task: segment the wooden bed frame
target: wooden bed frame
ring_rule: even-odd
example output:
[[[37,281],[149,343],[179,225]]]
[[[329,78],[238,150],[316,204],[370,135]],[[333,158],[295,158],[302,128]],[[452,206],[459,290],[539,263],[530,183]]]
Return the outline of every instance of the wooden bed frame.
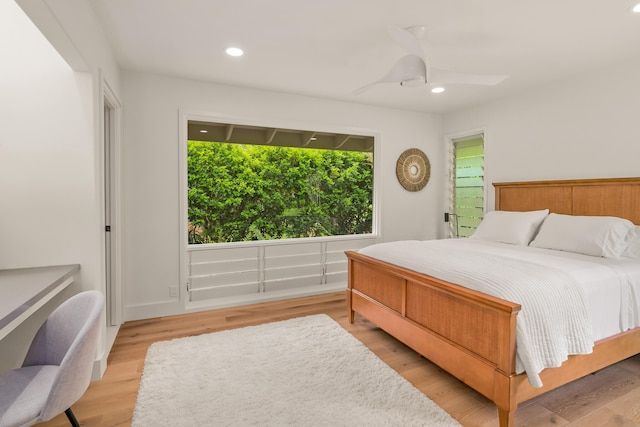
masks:
[[[513,427],[516,409],[519,403],[627,358],[640,353],[640,327],[597,342],[592,354],[571,356],[561,367],[545,369],[540,375],[544,386],[540,388],[531,387],[525,374],[516,375],[516,318],[520,309],[520,305],[400,267],[348,250],[348,275],[347,303],[350,322],[354,321],[355,312],[362,315],[399,340],[412,348],[494,402],[498,407],[499,426]],[[552,212],[564,214],[616,216],[629,219],[635,224],[640,224],[640,178],[607,179],[546,181],[511,183],[495,183],[495,210],[526,211],[548,208]]]

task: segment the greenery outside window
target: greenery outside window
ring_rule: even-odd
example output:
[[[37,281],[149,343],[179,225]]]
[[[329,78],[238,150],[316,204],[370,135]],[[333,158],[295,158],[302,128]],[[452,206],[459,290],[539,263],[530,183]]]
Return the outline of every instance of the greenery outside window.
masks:
[[[481,134],[470,137],[452,140],[452,197],[450,209],[454,214],[450,230],[452,236],[461,237],[470,237],[483,219],[484,205],[484,139]]]
[[[188,121],[187,159],[188,211],[188,244],[199,244],[329,236],[372,234],[373,224],[373,137],[369,136],[270,128],[219,123]]]

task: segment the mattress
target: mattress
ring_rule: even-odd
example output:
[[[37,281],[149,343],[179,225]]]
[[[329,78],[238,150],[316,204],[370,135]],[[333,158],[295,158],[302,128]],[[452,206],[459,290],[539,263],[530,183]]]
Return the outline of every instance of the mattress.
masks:
[[[593,329],[594,340],[599,340],[619,333],[640,326],[640,260],[627,258],[613,259],[596,257],[569,252],[506,244],[473,239],[446,239],[437,241],[439,245],[449,248],[473,249],[478,251],[542,264],[561,269],[579,283],[584,295],[587,308]],[[425,274],[434,275],[432,271],[427,271],[421,261],[421,254],[413,252],[411,257],[399,256],[395,246],[399,241],[391,244],[385,243],[363,248],[360,253]],[[446,281],[445,277],[437,277]]]
[[[640,326],[640,261],[626,258],[616,259],[602,258],[568,252],[499,243],[474,239],[444,239],[446,240],[394,242],[378,244],[361,249],[361,253],[408,269],[486,292],[483,288],[468,285],[470,276],[475,275],[475,271],[466,265],[470,262],[455,254],[480,254],[487,259],[504,260],[504,269],[518,267],[521,262],[524,267],[535,266],[556,272],[581,294],[580,298],[584,303],[586,336],[592,337],[592,342],[614,335],[632,328]],[[534,373],[534,382],[539,383],[535,377],[541,369],[538,365]],[[583,349],[568,354],[578,354],[591,352]],[[459,265],[450,261],[451,257],[460,258]],[[483,280],[493,280],[485,271]],[[532,372],[527,368],[527,374],[531,377]],[[514,299],[509,299],[514,302],[523,303]],[[552,362],[545,367],[554,366]],[[532,293],[539,292],[537,287]],[[448,254],[446,260],[442,254]],[[518,319],[524,318],[521,313]],[[536,270],[529,270],[535,274]],[[500,297],[505,297],[488,292]]]

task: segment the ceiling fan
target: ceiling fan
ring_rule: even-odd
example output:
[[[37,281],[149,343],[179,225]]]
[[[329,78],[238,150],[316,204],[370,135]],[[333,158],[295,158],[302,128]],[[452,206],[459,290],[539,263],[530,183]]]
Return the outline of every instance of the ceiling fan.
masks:
[[[393,28],[389,30],[390,37],[399,45],[410,53],[399,59],[383,77],[354,91],[352,95],[357,95],[378,84],[385,83],[395,83],[405,87],[429,86],[433,88],[451,84],[495,85],[506,79],[509,75],[493,75],[464,73],[441,69],[430,66],[420,42],[425,30],[425,26],[414,26],[403,29],[399,28]]]

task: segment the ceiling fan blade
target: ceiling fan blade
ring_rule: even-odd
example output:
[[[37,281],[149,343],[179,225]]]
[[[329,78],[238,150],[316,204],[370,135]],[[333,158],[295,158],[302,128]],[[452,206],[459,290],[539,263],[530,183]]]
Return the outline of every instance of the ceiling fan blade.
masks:
[[[498,75],[482,74],[464,73],[430,67],[429,72],[429,84],[460,84],[483,85],[496,85],[510,76],[506,75]]]
[[[374,81],[376,82],[370,83],[357,89],[352,92],[351,91],[351,95],[355,96],[360,94],[371,88],[379,83],[383,83],[379,81]]]
[[[420,57],[425,59],[425,53],[423,48],[420,42],[418,37],[408,29],[394,27],[389,29],[389,34],[394,41],[399,45],[412,54]]]
[[[403,82],[412,82],[409,85],[426,84],[427,71],[425,61],[420,57],[412,54],[408,54],[399,59],[385,75],[376,81],[366,85],[352,92],[352,95],[357,95],[365,91],[374,85],[382,83],[394,83],[403,84]]]

